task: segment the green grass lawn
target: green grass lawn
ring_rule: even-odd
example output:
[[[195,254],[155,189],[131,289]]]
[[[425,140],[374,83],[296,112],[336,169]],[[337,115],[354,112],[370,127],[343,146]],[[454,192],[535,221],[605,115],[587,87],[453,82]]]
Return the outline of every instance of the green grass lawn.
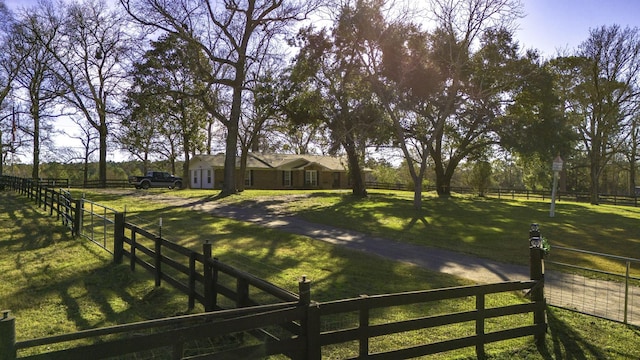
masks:
[[[0,270],[3,284],[0,288],[0,308],[11,310],[16,317],[18,340],[182,313],[186,308],[186,297],[165,286],[154,288],[152,280],[141,272],[131,273],[126,265],[113,265],[108,254],[93,244],[81,239],[73,239],[59,223],[39,210],[28,199],[9,192],[0,192]],[[129,215],[151,220],[163,217],[163,231],[169,239],[198,250],[205,239],[214,243],[214,256],[295,292],[298,278],[303,274],[312,279],[312,299],[321,301],[376,294],[464,285],[466,281],[406,264],[389,261],[303,237],[260,228],[250,224],[210,216],[160,202],[144,201],[145,194],[162,194],[198,199],[204,197],[202,192],[190,191],[165,193],[160,190],[148,193],[139,192],[141,197],[88,193],[88,198],[120,210],[126,207]],[[497,359],[525,358],[530,359],[623,359],[640,358],[640,348],[628,344],[637,344],[640,337],[638,329],[599,319],[552,308],[548,312],[550,329],[545,348],[537,349],[529,338],[493,344],[486,348],[490,356]],[[405,223],[402,241],[419,241],[419,226],[446,222],[446,216],[475,209],[478,218],[487,217],[483,204],[493,204],[506,215],[510,206],[491,200],[475,204],[469,199],[442,201],[443,215],[438,216],[435,209],[426,219],[428,224],[419,219],[411,226],[411,211],[399,208],[410,203],[410,197],[392,193],[374,193],[369,199],[354,201],[340,193],[322,192],[289,203],[289,208],[312,218],[335,219],[345,217],[367,221],[377,234],[391,233],[395,223]],[[223,200],[238,202],[274,194],[246,192]],[[543,234],[553,239],[542,221],[525,220],[522,237],[515,240],[525,246],[529,221],[537,221],[543,224]],[[435,358],[474,358],[472,350],[448,353]],[[518,293],[494,299],[496,303],[526,301]],[[460,236],[458,244],[482,242],[483,237]],[[470,214],[466,218],[485,233],[490,231]],[[426,334],[407,334],[402,340],[418,340]],[[439,304],[443,311],[458,309],[456,304]],[[443,331],[457,334],[465,329],[453,328]],[[346,349],[332,349],[337,359]],[[435,203],[439,199],[428,199],[424,206]],[[403,316],[402,312],[380,316]],[[507,229],[521,229],[518,224]],[[375,346],[389,346],[384,341]],[[557,211],[563,211],[559,203]],[[329,215],[333,212],[345,215]],[[350,224],[358,228],[362,224]],[[499,328],[500,323],[490,325]]]
[[[95,192],[88,193],[88,198],[98,202],[104,202],[115,208],[157,220],[167,204],[144,202],[145,196],[161,194],[169,198],[173,196],[196,200],[205,198],[210,201],[231,202],[249,205],[256,200],[268,198],[310,221],[358,231],[399,241],[447,249],[504,262],[528,265],[528,232],[531,222],[540,224],[542,234],[551,244],[551,260],[565,262],[606,271],[625,272],[622,263],[594,256],[557,251],[553,251],[554,245],[640,259],[640,208],[606,205],[594,205],[565,201],[557,202],[555,218],[549,217],[549,202],[539,200],[482,198],[463,196],[441,199],[433,193],[427,193],[424,198],[422,211],[418,212],[412,208],[412,193],[400,191],[371,190],[365,199],[352,198],[347,191],[290,191],[284,198],[281,191],[247,190],[240,194],[220,199],[214,197],[217,192],[200,190],[168,191],[160,189],[145,192],[132,190],[125,196]],[[640,276],[640,268],[632,266],[633,275]],[[178,236],[190,236],[178,230]]]
[[[528,264],[528,232],[531,222],[540,224],[542,234],[552,245],[551,259],[558,261],[571,261],[576,264],[609,271],[620,264],[592,256],[572,253],[553,252],[553,245],[629,257],[640,258],[640,208],[567,202],[557,202],[555,218],[549,217],[549,202],[537,200],[508,200],[459,197],[443,199],[430,195],[424,199],[422,211],[418,212],[412,209],[408,193],[372,191],[367,199],[355,199],[344,194],[319,193],[293,204],[306,219],[425,246],[432,246],[466,253],[504,262]],[[640,274],[640,269],[635,268],[636,274]]]

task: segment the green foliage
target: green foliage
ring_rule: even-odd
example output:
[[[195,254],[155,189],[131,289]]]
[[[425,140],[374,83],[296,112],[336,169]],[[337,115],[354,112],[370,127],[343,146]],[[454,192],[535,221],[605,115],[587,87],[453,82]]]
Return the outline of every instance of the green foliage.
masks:
[[[284,92],[288,95],[281,98],[288,100],[283,105],[286,113],[292,115],[292,122],[306,124],[321,123],[330,131],[331,145],[330,152],[337,152],[340,148],[344,149],[348,159],[354,195],[362,196],[366,194],[361,169],[367,147],[374,144],[383,144],[389,142],[391,134],[385,111],[381,107],[373,92],[365,59],[367,43],[376,37],[373,23],[382,20],[379,12],[367,2],[359,2],[353,7],[344,4],[330,31],[323,29],[317,31],[311,27],[302,29],[296,38],[300,50],[295,59]]]
[[[485,191],[490,187],[491,183],[492,168],[491,164],[487,161],[478,161],[473,164],[471,172],[469,178],[469,183],[477,192],[479,196],[484,196]]]
[[[133,74],[134,81],[127,100],[129,116],[123,120],[123,132],[120,137],[125,148],[142,161],[149,161],[152,154],[162,153],[165,158],[172,162],[182,155],[186,158],[196,149],[201,148],[204,141],[203,134],[208,118],[208,114],[201,100],[208,94],[206,85],[201,78],[203,73],[210,74],[212,70],[208,65],[201,50],[175,35],[163,35],[156,41],[152,41],[152,49],[146,52],[142,60],[135,64]],[[187,169],[183,169],[182,176],[186,176]]]
[[[516,64],[520,69],[520,76],[515,77],[515,95],[512,103],[508,106],[505,116],[501,118],[498,129],[503,148],[517,154],[523,158],[532,158],[539,157],[552,159],[559,154],[569,154],[574,148],[577,139],[570,122],[565,113],[558,87],[558,79],[549,64],[541,64],[536,53],[530,52]]]
[[[372,170],[371,174],[375,181],[381,183],[385,183],[396,184],[394,183],[406,184],[400,174],[400,170],[388,162],[383,159],[378,161],[374,160],[369,160],[366,165]]]

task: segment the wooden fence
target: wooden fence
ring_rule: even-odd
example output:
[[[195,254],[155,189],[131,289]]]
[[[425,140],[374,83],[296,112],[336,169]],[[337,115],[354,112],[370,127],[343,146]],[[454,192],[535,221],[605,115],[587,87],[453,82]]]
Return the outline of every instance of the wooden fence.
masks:
[[[531,199],[550,200],[551,196],[551,190],[504,189],[500,188],[490,188],[483,191],[483,196],[504,199]],[[638,207],[638,195],[599,194],[598,200],[602,204],[608,204],[630,206]],[[373,189],[400,190],[413,191],[412,185],[408,184],[396,183],[366,182],[367,188]],[[591,202],[591,195],[587,193],[557,192],[557,201],[562,201]],[[451,193],[478,195],[478,191],[468,187],[450,187]],[[438,189],[434,186],[425,186],[422,191],[435,191]]]
[[[300,301],[225,310],[114,326],[12,343],[13,348],[3,348],[14,352],[32,349],[44,349],[36,354],[16,357],[12,359],[101,359],[159,349],[166,358],[183,359],[187,349],[199,348],[203,353],[218,359],[257,358],[280,354],[292,359],[320,359],[332,355],[330,346],[340,346],[341,350],[355,342],[355,351],[347,354],[347,358],[405,359],[470,347],[474,347],[478,358],[485,358],[485,344],[527,336],[543,339],[547,325],[543,322],[486,332],[486,323],[494,318],[529,313],[544,312],[544,302],[520,303],[488,309],[485,304],[486,297],[492,294],[531,289],[537,285],[536,281],[509,282],[372,296],[318,303],[310,301],[309,280],[300,281]],[[374,315],[375,310],[394,308],[414,304],[426,314],[434,302],[468,298],[475,302],[475,308],[465,311],[374,323],[378,317]],[[450,334],[449,338],[431,342],[428,333],[420,337],[420,343],[407,346],[403,344],[393,346],[385,345],[385,349],[373,349],[372,342],[391,338],[390,343],[399,343],[392,338],[407,332],[424,330],[433,331],[438,328],[461,323],[471,323],[472,334]],[[208,338],[241,338],[235,347],[210,345],[202,351]],[[355,314],[355,322],[341,322],[342,328],[322,329],[333,322],[337,316],[342,318],[348,314]],[[15,319],[8,315],[0,321],[0,327],[15,327]],[[73,341],[93,339],[96,344],[73,346]],[[43,350],[69,342],[70,348],[51,351]],[[196,356],[191,349],[190,356]]]
[[[533,335],[538,343],[544,340],[546,326],[541,257],[541,251],[532,248],[532,281],[521,281],[369,296],[318,303],[311,301],[311,282],[302,276],[296,294],[226,264],[211,256],[211,244],[203,243],[202,254],[185,248],[127,222],[123,213],[116,213],[113,240],[113,260],[121,264],[126,257],[132,270],[140,267],[152,273],[158,286],[164,281],[185,293],[192,308],[197,300],[205,307],[205,313],[128,324],[15,342],[15,318],[5,311],[0,320],[0,359],[98,359],[156,350],[165,358],[176,359],[203,357],[224,359],[255,358],[279,354],[292,359],[320,359],[324,356],[336,357],[333,351],[339,346],[343,358],[403,359],[470,347],[474,347],[478,358],[484,358],[485,344]],[[69,193],[44,188],[34,181],[1,181],[31,199],[71,224],[72,232],[78,234],[83,200],[70,199]],[[495,307],[488,306],[488,297],[495,294],[526,290],[532,294],[530,302],[516,301],[510,305]],[[468,334],[445,332],[446,339],[430,342],[430,332],[454,324],[467,324]],[[443,301],[460,301],[467,304],[464,310],[451,313],[435,314],[429,311]],[[487,325],[496,317],[516,317],[511,328],[487,329]],[[426,331],[415,344],[398,341],[406,332]],[[393,315],[397,308],[408,308],[400,319]],[[224,339],[222,343],[236,342],[234,347],[220,346],[214,339]]]

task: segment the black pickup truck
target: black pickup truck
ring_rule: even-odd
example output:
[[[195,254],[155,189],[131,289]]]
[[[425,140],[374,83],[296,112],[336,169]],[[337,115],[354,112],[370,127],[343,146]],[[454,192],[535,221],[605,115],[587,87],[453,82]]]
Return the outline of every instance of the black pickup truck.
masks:
[[[128,180],[131,185],[135,186],[136,189],[147,189],[151,187],[167,187],[171,189],[178,189],[182,188],[182,178],[173,175],[166,172],[149,171],[145,176],[130,176]]]

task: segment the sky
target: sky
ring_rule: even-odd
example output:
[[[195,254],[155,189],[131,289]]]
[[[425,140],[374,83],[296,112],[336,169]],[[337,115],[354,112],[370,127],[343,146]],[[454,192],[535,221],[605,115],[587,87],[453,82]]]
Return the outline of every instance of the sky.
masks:
[[[519,28],[514,36],[524,49],[537,48],[546,58],[553,57],[560,50],[576,48],[589,37],[589,29],[597,28],[601,26],[617,24],[623,27],[640,27],[640,1],[636,0],[524,0],[524,7],[525,17],[519,21]]]
[[[550,57],[556,54],[558,49],[575,48],[588,37],[590,28],[594,28],[604,25],[618,24],[622,26],[640,27],[640,0],[523,0],[524,5],[525,17],[519,21],[519,29],[516,33],[516,38],[525,49],[536,48],[542,51],[545,56]],[[8,7],[14,9],[35,4],[38,0],[4,0]]]
[[[518,27],[514,37],[520,44],[522,49],[538,49],[544,58],[550,58],[557,55],[559,51],[576,49],[589,35],[589,30],[600,26],[617,24],[623,27],[640,27],[640,0],[523,0],[525,17],[518,21]],[[4,0],[8,7],[15,10],[23,7],[27,7],[35,4],[38,0]],[[64,129],[69,132],[68,125]]]

